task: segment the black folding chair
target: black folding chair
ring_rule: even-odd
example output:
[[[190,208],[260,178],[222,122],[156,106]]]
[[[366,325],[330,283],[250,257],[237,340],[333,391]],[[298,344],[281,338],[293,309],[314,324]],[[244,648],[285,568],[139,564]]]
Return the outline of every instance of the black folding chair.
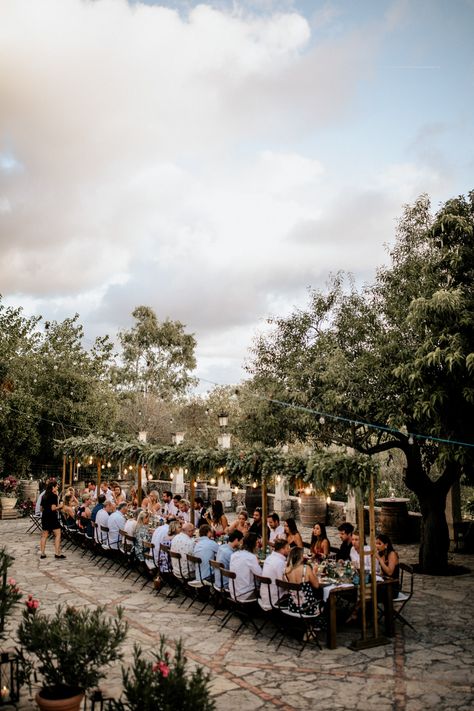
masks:
[[[278,597],[282,599],[289,596],[293,597],[297,608],[296,612],[291,611],[286,607],[280,607],[280,621],[286,626],[286,630],[294,632],[296,628],[301,630],[302,634],[302,642],[298,656],[301,655],[308,643],[315,642],[320,650],[321,646],[317,634],[319,630],[321,622],[321,613],[309,615],[302,612],[301,610],[304,603],[304,597],[302,591],[302,583],[293,583],[277,579],[276,582],[278,593]],[[278,650],[286,636],[282,634],[282,638],[278,644],[277,648]]]

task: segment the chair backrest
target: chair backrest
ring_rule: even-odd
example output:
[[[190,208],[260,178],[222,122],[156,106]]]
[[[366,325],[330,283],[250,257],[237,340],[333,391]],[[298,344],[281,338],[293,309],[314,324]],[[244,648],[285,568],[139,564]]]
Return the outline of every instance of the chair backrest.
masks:
[[[143,550],[144,554],[144,559],[148,562],[155,567],[155,558],[154,553],[155,545],[148,541],[142,541]]]
[[[220,573],[221,569],[224,567],[222,563],[212,559],[209,562],[214,578],[214,582],[216,590],[217,588],[221,593],[224,590],[223,579]]]
[[[237,597],[235,587],[236,573],[232,571],[226,569],[222,567],[220,571],[222,577],[229,579],[229,590],[231,593],[231,597],[237,602]]]
[[[194,570],[198,572],[197,581],[203,582],[201,570],[202,559],[201,558],[188,553],[186,556],[188,572],[190,578],[192,574],[192,570],[190,567],[190,563],[194,565]]]
[[[272,579],[268,577],[260,575],[254,574],[254,578],[255,592],[257,599],[260,595],[262,587],[266,587],[267,588],[269,603],[272,609],[274,607],[272,599],[271,592]]]
[[[176,551],[171,551],[169,547],[161,543],[160,547],[160,551],[162,552],[166,551],[169,560],[174,560],[178,561],[179,573],[181,578],[185,578],[182,565],[182,554]],[[170,565],[171,570],[173,571],[173,567],[174,566]]]
[[[414,582],[414,570],[413,566],[405,563],[399,563],[400,573],[400,591],[409,596],[410,598],[413,594]],[[409,578],[407,583],[407,577]]]

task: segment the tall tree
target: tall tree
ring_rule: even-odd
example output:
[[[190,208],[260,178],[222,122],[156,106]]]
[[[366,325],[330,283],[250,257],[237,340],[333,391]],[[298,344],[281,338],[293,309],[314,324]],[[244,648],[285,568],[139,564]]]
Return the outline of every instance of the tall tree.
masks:
[[[446,569],[449,538],[444,511],[447,491],[462,475],[471,476],[474,459],[474,448],[459,443],[473,444],[470,428],[474,413],[472,379],[474,364],[474,192],[447,202],[432,219],[428,199],[424,196],[411,207],[407,207],[398,227],[397,241],[391,253],[391,265],[379,271],[375,284],[359,293],[350,284],[348,290],[341,276],[334,278],[327,292],[311,291],[309,307],[282,319],[273,320],[274,331],[257,339],[249,369],[254,377],[254,385],[273,399],[292,403],[297,409],[281,408],[279,437],[309,438],[315,444],[332,442],[349,446],[363,453],[374,454],[397,447],[406,456],[406,484],[418,497],[423,518],[420,564],[424,571],[434,573]],[[269,402],[266,414],[260,402],[254,413],[257,427],[265,432],[267,413],[278,418],[277,406]],[[311,411],[327,413],[335,417],[315,415]]]

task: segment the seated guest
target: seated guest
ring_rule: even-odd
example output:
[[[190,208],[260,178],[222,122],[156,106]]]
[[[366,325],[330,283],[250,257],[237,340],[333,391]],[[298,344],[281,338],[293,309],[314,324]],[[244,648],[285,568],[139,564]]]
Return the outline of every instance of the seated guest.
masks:
[[[132,508],[132,509],[136,509],[138,506],[138,496],[136,488],[132,485],[128,491],[127,500]]]
[[[88,535],[91,535],[91,526],[89,531],[89,522],[91,518],[91,511],[90,506],[92,501],[91,497],[89,493],[85,493],[82,497],[81,505],[77,508],[76,513],[76,519],[77,527],[84,532],[88,531]]]
[[[223,505],[221,501],[216,499],[211,505],[211,515],[207,517],[207,522],[211,527],[215,536],[220,536],[224,534],[229,525],[227,518],[224,513]]]
[[[269,543],[273,543],[277,538],[285,538],[285,534],[284,527],[280,524],[280,520],[279,515],[275,512],[272,513],[267,516],[267,523],[270,530]]]
[[[112,549],[119,549],[120,536],[119,531],[125,527],[126,522],[125,513],[127,509],[127,503],[123,502],[117,506],[115,511],[109,516],[109,542]]]
[[[142,507],[148,511],[152,515],[161,513],[161,503],[159,497],[159,492],[153,489],[149,494],[142,502]]]
[[[229,570],[230,560],[232,555],[239,547],[244,536],[244,535],[240,530],[236,529],[229,534],[227,543],[218,547],[218,551],[216,557],[216,561],[222,564],[225,569]],[[215,584],[219,587],[223,586],[225,588],[229,588],[229,580],[220,574],[219,570],[215,570]]]
[[[177,520],[172,520],[167,526],[167,532],[161,539],[160,544],[170,548],[174,538],[181,530],[182,522]],[[158,566],[161,572],[172,572],[169,563],[169,557],[160,551],[158,561]]]
[[[96,540],[100,543],[106,543],[107,541],[105,534],[102,533],[101,526],[109,527],[109,518],[110,514],[114,512],[114,506],[113,502],[105,500],[103,508],[98,511],[96,515],[96,523],[98,527],[96,530]]]
[[[241,532],[244,535],[249,532],[250,524],[248,520],[248,515],[247,511],[241,511],[236,518],[232,524],[228,527],[227,531],[229,534],[234,531],[237,530]]]
[[[162,512],[165,518],[170,517],[176,517],[178,510],[173,500],[173,495],[171,491],[165,491],[162,495],[163,508]]]
[[[394,549],[391,540],[386,534],[378,533],[375,540],[376,552],[376,559],[380,568],[381,574],[385,577],[392,578],[399,581],[399,558],[398,554]],[[393,584],[393,595],[396,597],[399,591],[399,583]]]
[[[258,539],[261,539],[263,534],[263,529],[262,510],[260,507],[256,507],[253,514],[253,521],[249,529],[249,533],[256,534]],[[267,541],[269,537],[269,530],[267,526]]]
[[[329,555],[330,551],[330,543],[327,536],[325,524],[318,522],[313,525],[312,536],[310,546],[311,553],[319,560],[321,560]]]
[[[149,526],[150,519],[148,511],[141,511],[137,518],[134,536],[135,536],[134,550],[136,558],[140,561],[144,563],[144,553],[143,542],[150,539]]]
[[[112,486],[112,493],[116,507],[121,503],[125,502],[126,498],[124,494],[120,485],[116,482],[114,482]]]
[[[354,530],[354,526],[348,522],[343,522],[338,528],[339,536],[341,541],[341,545],[336,555],[337,560],[341,560],[345,561],[350,560],[350,551],[352,547],[352,535]]]
[[[97,493],[102,493],[105,495],[106,499],[115,503],[113,493],[109,487],[108,483],[106,480],[102,480],[100,486],[100,491]]]
[[[235,585],[235,595],[237,600],[248,600],[255,599],[255,593],[254,574],[261,575],[261,569],[256,554],[257,543],[258,539],[257,534],[249,532],[242,540],[242,549],[238,550],[232,554],[229,567],[230,571],[236,573],[236,578],[234,582],[234,586],[230,585],[229,590],[233,597]]]
[[[284,524],[284,529],[286,538],[291,548],[298,547],[303,548],[303,543],[302,538],[297,528],[295,518],[287,518]]]
[[[75,509],[72,503],[72,496],[70,493],[65,495],[62,509],[61,513],[64,518],[64,522],[67,528],[72,529],[76,529]]]
[[[181,498],[178,504],[178,508],[179,510],[176,518],[182,522],[190,522],[190,505],[188,500]]]
[[[79,500],[76,496],[76,492],[74,486],[70,486],[66,488],[65,495],[69,494],[70,496],[71,494],[71,506],[75,507],[76,509],[79,504]]]
[[[130,536],[134,536],[137,523],[137,518],[141,512],[141,508],[136,510],[129,513],[123,530]]]
[[[259,605],[266,611],[270,609],[278,603],[278,591],[275,580],[284,578],[285,569],[290,548],[288,543],[285,539],[277,538],[274,542],[274,550],[265,560],[261,575],[270,578],[272,582],[270,586],[264,585],[260,587]]]
[[[294,547],[289,551],[285,573],[285,577],[288,582],[302,584],[299,592],[291,590],[288,605],[289,611],[309,615],[317,614],[320,608],[319,582],[310,565],[307,565],[304,559],[304,548],[300,547]]]
[[[352,547],[350,551],[350,558],[357,570],[361,568],[360,560],[362,544],[361,546],[360,534],[358,530],[354,530],[352,537]],[[371,566],[370,546],[365,544],[365,539],[364,541],[363,552],[364,558],[364,569],[370,572]],[[380,573],[380,566],[376,560],[376,573]]]
[[[182,498],[180,494],[175,494],[172,499],[172,503],[174,507],[176,510],[175,514],[172,514],[172,517],[178,518],[177,517],[180,511],[179,506],[179,502],[180,502]]]
[[[199,529],[199,538],[196,542],[194,549],[194,555],[200,558],[201,560],[200,570],[202,579],[211,580],[212,578],[209,561],[215,559],[219,546],[214,539],[214,533],[212,528],[208,524],[204,524]]]
[[[100,494],[97,500],[97,502],[93,508],[91,512],[91,519],[92,521],[96,521],[96,517],[99,511],[104,508],[105,500],[106,502],[105,495],[101,494]]]
[[[202,525],[207,523],[206,516],[207,518],[207,512],[202,497],[197,496],[194,501],[194,525],[199,528]]]
[[[187,562],[187,554],[193,554],[195,544],[194,535],[195,527],[189,522],[183,524],[181,531],[174,537],[171,543],[170,550],[181,554],[181,569],[180,566],[179,561],[173,558],[171,559],[173,572],[176,577],[181,577],[180,569],[184,576],[187,576],[188,570],[191,575],[194,575],[194,565]]]

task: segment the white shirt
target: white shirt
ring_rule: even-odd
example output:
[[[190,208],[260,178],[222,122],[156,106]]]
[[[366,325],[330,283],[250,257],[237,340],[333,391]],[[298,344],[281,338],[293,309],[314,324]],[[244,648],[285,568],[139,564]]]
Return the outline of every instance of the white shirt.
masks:
[[[130,536],[134,536],[135,531],[137,524],[137,520],[132,518],[133,519],[128,519],[126,522],[123,530]]]
[[[284,527],[280,524],[276,529],[272,529],[270,526],[270,531],[269,542],[273,542],[276,538],[280,538],[284,539],[285,537]]]
[[[123,514],[119,511],[114,511],[109,517],[109,540],[111,548],[118,549],[119,547],[119,541],[121,537],[119,533],[119,530],[124,528],[126,520]]]
[[[182,557],[181,560],[181,570],[184,575],[187,575],[188,567],[189,566],[189,572],[194,571],[194,564],[189,564],[187,561],[187,554],[192,554],[194,549],[195,539],[189,536],[185,533],[181,532],[174,537],[171,543],[171,551],[180,553]],[[179,561],[172,558],[172,563],[174,576],[181,577]]]
[[[230,561],[230,571],[236,573],[236,578],[234,582],[235,586],[236,599],[249,599],[251,595],[255,591],[254,574],[261,575],[261,569],[257,559],[256,555],[245,550],[239,550],[232,554]],[[234,588],[230,580],[229,590],[233,597]]]
[[[270,591],[271,603],[270,602],[268,586],[262,584],[260,588],[260,594],[259,603],[263,610],[270,610],[272,606],[276,604],[278,600],[278,590],[274,580],[279,579],[283,579],[286,563],[286,557],[280,553],[274,551],[265,560],[263,567],[262,575],[271,579]]]
[[[169,524],[165,523],[165,524],[158,526],[155,530],[152,536],[151,543],[154,544],[154,551],[155,563],[158,563],[160,554],[160,546],[163,540],[168,534],[169,528]]]
[[[365,544],[364,549],[364,567],[367,571],[371,572],[371,567],[370,546]],[[350,551],[350,558],[357,568],[360,568],[360,557],[359,553],[355,549],[353,545]],[[376,562],[376,574],[380,572],[380,565],[377,559]]]
[[[190,522],[190,512],[189,510],[185,512],[180,510],[179,510],[176,516],[178,519],[184,522]]]
[[[96,519],[96,524],[98,525],[97,534],[97,538],[98,542],[105,543],[106,539],[100,528],[102,526],[109,527],[109,513],[103,508],[97,512]]]
[[[174,500],[169,501],[171,502],[165,503],[164,508],[165,515],[172,516],[176,516],[179,510],[178,509],[175,505],[173,501]]]
[[[35,515],[37,516],[41,515],[42,511],[41,510],[41,504],[43,496],[44,496],[45,490],[43,490],[38,496],[36,501],[35,508]]]

